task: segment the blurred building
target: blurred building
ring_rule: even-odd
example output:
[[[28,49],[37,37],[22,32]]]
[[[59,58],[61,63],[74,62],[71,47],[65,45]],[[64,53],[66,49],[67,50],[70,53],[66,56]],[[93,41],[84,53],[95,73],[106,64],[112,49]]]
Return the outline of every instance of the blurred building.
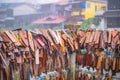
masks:
[[[66,21],[66,17],[64,16],[57,16],[54,15],[50,16],[38,19],[33,22],[33,24],[37,24],[35,25],[42,27],[40,28],[45,28],[45,29],[49,28],[54,29],[63,29],[64,27],[64,22]]]
[[[102,12],[106,10],[106,5],[107,7],[106,1],[96,0],[63,0],[60,2],[56,3],[56,4],[58,8],[57,10],[58,10],[59,15],[63,15],[67,17],[67,23],[65,24],[75,24],[80,25],[81,24],[83,20],[90,18],[94,18],[96,14],[96,12],[101,11]]]
[[[105,23],[106,28],[120,28],[120,0],[107,0],[107,10],[104,14],[105,21],[106,25]]]
[[[41,12],[41,16],[44,18],[48,17],[49,19],[49,16],[56,16],[60,17],[63,16],[67,19],[65,20],[64,21],[64,25],[80,25],[82,22],[83,21],[86,19],[95,17],[97,11],[102,11],[106,10],[106,3],[105,1],[95,0],[58,0],[57,2],[46,4],[41,5],[43,4],[41,4],[39,5],[38,12]]]
[[[0,4],[0,27],[6,28],[7,27],[13,27],[14,26],[14,22],[13,11],[11,8],[6,7],[6,5],[4,5]]]
[[[95,17],[95,13],[98,11],[104,11],[106,9],[106,5],[105,1],[97,0],[57,0],[54,2],[52,2],[44,4],[39,0],[34,0],[36,1],[30,0],[23,0],[19,1],[13,0],[2,0],[0,3],[5,4],[7,4],[7,7],[12,9],[12,15],[14,19],[14,25],[13,25],[14,27],[25,26],[29,25],[33,22],[39,19],[48,18],[50,19],[48,20],[54,20],[49,18],[51,16],[56,16],[60,18],[61,16],[66,18],[65,19],[64,21],[63,19],[62,25],[67,24],[80,25],[82,21],[86,19]],[[11,19],[13,18],[8,18]]]
[[[33,21],[39,18],[41,18],[41,13],[37,12],[37,10],[35,8],[30,5],[26,4],[22,4],[18,6],[11,8],[13,9],[13,13],[15,20],[14,25],[15,27],[26,26],[30,25]]]
[[[36,10],[41,13],[41,18],[35,20],[35,22],[34,20],[32,24],[38,26],[40,26],[42,28],[49,28],[56,29],[54,28],[59,29],[60,29],[64,28],[64,24],[66,20],[67,16],[66,18],[66,15],[64,15],[65,9],[64,11],[65,6],[59,5],[57,5],[57,3],[61,3],[65,2],[63,3],[68,2],[68,0],[60,0],[58,1],[53,3],[43,4],[38,4],[39,8]]]
[[[0,3],[0,26],[4,28],[9,29],[18,28],[22,26],[26,26],[30,25],[33,21],[39,18],[41,18],[41,14],[40,16],[41,13],[38,12],[36,8],[32,5],[24,2],[26,1],[24,0],[19,1],[13,0],[2,0]]]

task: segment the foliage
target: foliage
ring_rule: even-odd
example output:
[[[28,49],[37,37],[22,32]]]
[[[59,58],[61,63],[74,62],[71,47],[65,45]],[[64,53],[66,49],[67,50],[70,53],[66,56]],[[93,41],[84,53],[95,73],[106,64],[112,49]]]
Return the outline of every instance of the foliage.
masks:
[[[83,22],[80,26],[81,30],[85,31],[91,28],[91,24],[93,24],[97,26],[98,24],[99,26],[100,20],[99,19],[91,18],[88,19],[84,21]]]
[[[0,28],[0,32],[4,31],[4,30],[1,26]]]
[[[80,27],[81,29],[81,30],[85,31],[89,29],[91,25],[91,23],[92,23],[94,19],[92,18],[90,18],[84,21],[83,22]]]
[[[96,17],[93,22],[94,25],[98,26],[101,20],[100,19],[96,19]]]

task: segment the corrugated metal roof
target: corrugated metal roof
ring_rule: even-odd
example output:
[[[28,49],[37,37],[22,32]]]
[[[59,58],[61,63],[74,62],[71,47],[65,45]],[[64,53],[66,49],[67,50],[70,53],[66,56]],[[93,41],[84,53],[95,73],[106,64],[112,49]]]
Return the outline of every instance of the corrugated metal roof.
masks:
[[[0,0],[0,3],[22,3],[26,1],[27,0]]]
[[[54,3],[59,1],[61,0],[27,0],[24,2],[34,4],[47,4]]]
[[[51,16],[47,17],[40,19],[34,21],[33,24],[55,24],[60,23],[66,20],[66,17],[62,16]]]
[[[62,5],[62,4],[66,4],[70,1],[68,0],[60,0],[56,2],[55,3],[55,4]]]

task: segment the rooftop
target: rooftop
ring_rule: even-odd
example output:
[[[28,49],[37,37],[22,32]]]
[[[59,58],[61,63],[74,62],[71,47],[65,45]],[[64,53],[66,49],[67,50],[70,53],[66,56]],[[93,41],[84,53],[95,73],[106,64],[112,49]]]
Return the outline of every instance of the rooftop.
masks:
[[[25,0],[0,0],[0,3],[21,3],[25,2]]]
[[[96,2],[100,2],[105,3],[108,1],[106,0],[92,0],[92,1]],[[91,0],[90,0],[90,1],[91,1]]]
[[[25,3],[38,4],[47,4],[56,2],[61,1],[63,0],[0,0],[0,3]]]
[[[62,16],[58,16],[52,15],[54,16],[43,17],[45,18],[35,20],[33,23],[34,24],[58,24],[64,22],[66,19],[66,17]]]
[[[37,14],[36,8],[35,10],[33,7],[32,7],[28,5],[23,4],[23,5],[18,6],[13,8],[13,12],[14,16],[25,15],[33,14]]]

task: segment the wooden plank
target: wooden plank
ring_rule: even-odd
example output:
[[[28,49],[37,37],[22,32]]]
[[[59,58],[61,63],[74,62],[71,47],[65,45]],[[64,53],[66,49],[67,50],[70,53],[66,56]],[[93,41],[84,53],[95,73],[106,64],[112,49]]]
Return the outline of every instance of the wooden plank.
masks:
[[[28,37],[29,45],[32,51],[34,52],[35,51],[33,39],[32,33],[29,31],[28,32]]]

